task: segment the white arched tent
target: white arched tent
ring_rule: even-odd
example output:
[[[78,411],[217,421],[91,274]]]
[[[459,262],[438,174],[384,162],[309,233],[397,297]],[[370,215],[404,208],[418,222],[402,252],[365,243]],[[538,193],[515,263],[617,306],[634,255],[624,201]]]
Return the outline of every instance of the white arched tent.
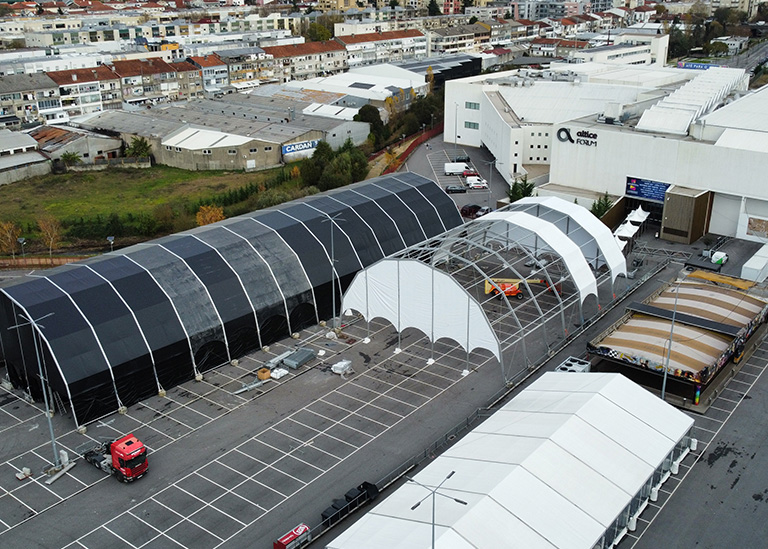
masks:
[[[446,337],[455,341],[468,352],[478,348],[487,349],[500,361],[501,357],[499,342],[489,321],[478,302],[451,276],[414,259],[395,258],[383,260],[357,274],[344,297],[344,307],[359,311],[368,322],[373,318],[383,318],[388,321],[400,332],[410,327],[419,329],[433,341]]]
[[[525,356],[524,364],[533,364],[531,357],[544,356],[552,350],[552,342],[568,337],[571,322],[578,326],[584,322],[583,303],[593,295],[599,311],[600,297],[612,299],[614,294],[599,290],[606,284],[613,286],[612,273],[603,273],[598,280],[579,246],[555,224],[521,212],[502,211],[490,214],[397,253],[358,273],[344,297],[343,307],[361,313],[368,323],[374,318],[386,318],[399,332],[408,327],[418,328],[432,340],[448,337],[460,344],[468,354],[477,348],[489,350],[501,363],[505,381],[511,380],[505,369],[520,366],[512,358],[519,353]],[[624,271],[623,265],[616,265],[616,271]]]
[[[557,197],[526,197],[511,204],[503,211],[516,211],[525,212],[554,224],[574,242],[580,248],[588,262],[598,268],[604,265],[608,268],[611,274],[612,282],[620,275],[626,276],[626,261],[619,247],[617,247],[610,229],[589,211],[580,206]]]

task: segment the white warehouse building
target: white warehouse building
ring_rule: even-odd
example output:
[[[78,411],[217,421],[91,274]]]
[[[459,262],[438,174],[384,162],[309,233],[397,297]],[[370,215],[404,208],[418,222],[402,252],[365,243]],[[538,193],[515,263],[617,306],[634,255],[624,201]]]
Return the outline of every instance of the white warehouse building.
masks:
[[[496,158],[498,169],[510,184],[537,165],[550,176],[537,180],[539,196],[554,195],[586,206],[606,192],[615,199],[625,197],[629,207],[641,206],[661,223],[661,238],[689,243],[708,232],[762,242],[768,235],[768,174],[764,168],[768,161],[768,89],[752,93],[747,92],[748,77],[743,69],[715,68],[704,71],[657,67],[608,65],[588,63],[554,65],[546,71],[519,70],[446,82],[445,141],[473,147],[486,146]]]

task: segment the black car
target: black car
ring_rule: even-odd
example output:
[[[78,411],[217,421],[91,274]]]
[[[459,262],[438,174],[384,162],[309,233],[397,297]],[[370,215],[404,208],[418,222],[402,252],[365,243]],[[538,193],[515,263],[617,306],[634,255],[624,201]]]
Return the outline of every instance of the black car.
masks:
[[[467,192],[467,188],[465,186],[461,185],[449,185],[445,187],[445,192],[449,194],[458,193],[465,193]]]
[[[470,157],[467,155],[458,155],[460,156],[456,156],[453,160],[453,162],[470,162]]]
[[[474,219],[478,211],[481,210],[481,206],[474,204],[470,204],[462,207],[460,213],[462,217],[470,219]]]

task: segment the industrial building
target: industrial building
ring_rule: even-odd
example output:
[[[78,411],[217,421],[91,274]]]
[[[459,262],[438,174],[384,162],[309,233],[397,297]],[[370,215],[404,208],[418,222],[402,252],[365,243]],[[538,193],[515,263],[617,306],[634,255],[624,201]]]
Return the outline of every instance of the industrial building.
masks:
[[[747,92],[748,77],[743,69],[713,68],[706,71],[638,66],[620,66],[586,63],[553,66],[543,71],[521,70],[450,81],[446,87],[445,139],[474,147],[486,146],[495,156],[501,173],[509,183],[528,174],[527,166],[548,167],[549,176],[537,182],[539,195],[555,195],[586,206],[606,192],[615,200],[625,196],[628,209],[642,206],[661,227],[660,238],[689,244],[708,232],[760,242],[768,233],[768,199],[765,170],[768,129],[768,90]]]
[[[437,547],[457,547],[604,549],[615,547],[624,536],[635,529],[639,517],[650,501],[656,501],[660,487],[677,469],[694,442],[690,435],[694,420],[618,374],[548,372],[413,477],[334,540],[324,545],[329,549],[423,548],[433,539]]]
[[[207,370],[331,316],[331,295],[339,298],[357,272],[384,257],[463,224],[456,206],[434,182],[414,174],[404,173],[377,178],[267,210],[259,211],[60,267],[8,280],[0,289],[0,349],[13,385],[31,395],[40,396],[39,372],[43,370],[51,390],[71,409],[78,426],[197,376]],[[328,222],[337,213],[341,219]]]

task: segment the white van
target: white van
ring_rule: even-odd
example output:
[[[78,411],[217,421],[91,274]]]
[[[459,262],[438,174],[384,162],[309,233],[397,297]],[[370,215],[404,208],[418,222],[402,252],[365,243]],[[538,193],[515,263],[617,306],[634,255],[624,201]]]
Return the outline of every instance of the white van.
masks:
[[[471,169],[466,163],[462,162],[456,163],[444,163],[444,175],[462,175],[466,171]]]
[[[486,180],[478,176],[468,176],[466,179],[466,185],[471,189],[488,189],[488,185]]]

